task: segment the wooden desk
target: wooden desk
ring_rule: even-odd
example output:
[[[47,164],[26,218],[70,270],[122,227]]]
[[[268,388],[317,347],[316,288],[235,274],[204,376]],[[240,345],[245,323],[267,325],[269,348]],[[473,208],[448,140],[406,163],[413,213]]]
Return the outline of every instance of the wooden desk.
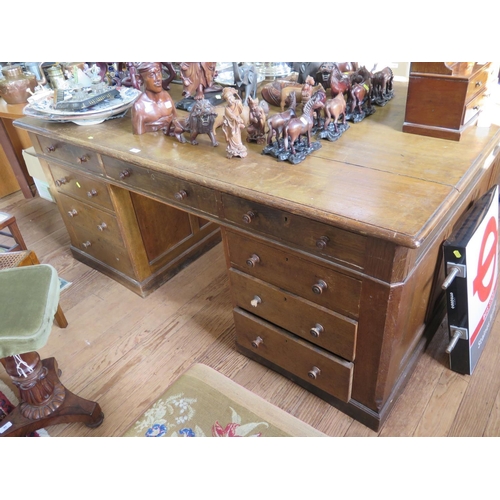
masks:
[[[407,87],[397,84],[393,101],[365,120],[352,126],[337,143],[322,142],[322,148],[295,167],[260,154],[261,146],[250,145],[246,159],[226,159],[224,143],[213,149],[207,136],[199,136],[200,145],[181,144],[158,133],[133,136],[130,118],[111,120],[100,125],[85,127],[69,124],[50,124],[26,117],[15,124],[29,132],[49,179],[71,236],[73,254],[144,295],[163,281],[176,258],[165,257],[170,249],[184,245],[183,252],[196,254],[217,231],[204,220],[221,226],[233,300],[237,350],[279,372],[375,430],[382,424],[419,356],[444,314],[444,297],[440,287],[444,274],[440,249],[461,214],[498,179],[500,130],[496,125],[486,130],[473,127],[465,131],[459,143],[402,133]],[[107,225],[115,225],[113,240],[104,240],[105,231],[95,230],[101,241],[84,248],[78,245],[92,225],[101,226],[105,216]],[[82,210],[92,209],[83,221],[76,222]],[[189,221],[178,214],[189,214]]]

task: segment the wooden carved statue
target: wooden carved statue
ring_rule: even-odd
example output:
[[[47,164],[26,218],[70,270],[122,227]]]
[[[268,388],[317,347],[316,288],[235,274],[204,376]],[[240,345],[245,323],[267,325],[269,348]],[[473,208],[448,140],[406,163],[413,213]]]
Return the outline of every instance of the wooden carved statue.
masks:
[[[196,101],[204,98],[206,92],[220,90],[220,87],[214,85],[214,79],[216,75],[216,62],[181,62],[179,65],[183,86],[183,98],[193,97]]]
[[[312,143],[311,138],[311,134],[314,122],[314,112],[324,107],[326,99],[326,94],[322,91],[317,91],[305,105],[301,117],[292,118],[285,128],[284,137],[284,147],[286,152],[290,146],[293,155],[297,155],[297,149],[301,144],[301,137],[305,135],[306,141],[305,145],[307,153]]]
[[[236,89],[227,86],[223,91],[222,97],[227,103],[225,108],[224,117],[222,125],[222,129],[227,143],[226,151],[228,159],[235,156],[243,158],[247,156],[247,148],[242,144],[241,132],[245,127],[243,118],[241,116],[243,109],[243,105]]]
[[[393,80],[394,76],[392,71],[390,67],[386,67],[379,71],[374,73],[372,81],[373,83],[373,94],[372,98],[375,103],[380,106],[384,106],[394,95],[393,90]]]
[[[134,104],[132,108],[132,118],[133,134],[140,135],[149,132],[163,131],[165,135],[173,135],[182,143],[187,142],[182,133],[184,129],[177,117],[174,102],[169,93],[162,88],[162,77],[161,64],[157,62],[141,63],[137,68],[137,76],[144,85],[145,89],[143,93]]]
[[[265,100],[260,103],[258,98],[252,99],[252,97],[248,95],[249,119],[249,123],[247,127],[247,142],[255,142],[260,145],[266,142],[265,130],[267,118],[269,113],[269,108]]]
[[[296,117],[296,93],[292,92],[290,95],[290,99],[288,107],[286,111],[274,115],[268,118],[268,128],[267,145],[264,151],[265,154],[276,146],[278,149],[284,145],[284,130],[290,119]],[[273,144],[272,139],[275,135],[277,143]],[[281,143],[279,142],[281,137]]]
[[[210,137],[213,147],[218,146],[215,134],[214,125],[217,114],[215,109],[208,100],[203,99],[197,101],[192,108],[188,120],[190,134],[191,144],[197,145],[196,137],[200,134],[206,134]]]

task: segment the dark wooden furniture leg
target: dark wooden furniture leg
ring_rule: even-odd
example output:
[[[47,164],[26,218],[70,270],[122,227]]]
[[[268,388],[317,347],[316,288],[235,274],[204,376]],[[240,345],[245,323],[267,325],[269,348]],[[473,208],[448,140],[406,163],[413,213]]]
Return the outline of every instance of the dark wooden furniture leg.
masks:
[[[37,352],[29,352],[19,356],[17,360],[13,357],[7,357],[0,360],[13,382],[19,389],[20,394],[18,406],[1,422],[0,437],[15,437],[24,436],[41,428],[62,423],[81,422],[92,428],[98,427],[104,419],[104,415],[98,403],[84,399],[74,394],[64,387],[59,378],[60,373],[55,358],[49,358],[42,361]],[[18,368],[24,371],[24,376],[18,372]]]

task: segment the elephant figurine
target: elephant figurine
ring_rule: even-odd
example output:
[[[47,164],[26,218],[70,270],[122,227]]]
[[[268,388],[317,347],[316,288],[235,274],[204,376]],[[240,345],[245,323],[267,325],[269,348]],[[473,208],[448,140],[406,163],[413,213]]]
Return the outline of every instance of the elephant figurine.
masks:
[[[254,65],[245,63],[241,64],[233,62],[234,83],[242,100],[244,95],[243,105],[248,105],[248,98],[256,99],[257,87],[257,76]]]

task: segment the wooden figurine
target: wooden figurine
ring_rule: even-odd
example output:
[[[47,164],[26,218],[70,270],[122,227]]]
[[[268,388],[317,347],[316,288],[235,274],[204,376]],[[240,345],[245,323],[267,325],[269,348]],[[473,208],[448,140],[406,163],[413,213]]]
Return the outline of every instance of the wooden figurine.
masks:
[[[372,114],[376,111],[372,105],[372,74],[363,66],[350,75],[351,87],[348,92],[347,107],[347,119],[356,123],[361,121],[367,116]]]
[[[311,134],[314,122],[314,112],[324,107],[326,100],[326,94],[322,91],[317,91],[305,105],[302,116],[291,119],[285,128],[284,137],[284,145],[285,151],[288,151],[289,144],[293,156],[297,156],[297,151],[304,151],[305,155],[309,154],[312,145]],[[301,148],[301,137],[306,136],[306,149]],[[298,161],[293,160],[292,163],[297,163],[304,158],[297,158]]]
[[[179,66],[183,85],[183,97],[187,98],[192,97],[196,100],[204,99],[205,92],[213,90],[220,90],[220,87],[213,87],[214,79],[216,75],[216,62],[181,62]]]
[[[247,127],[247,142],[255,142],[260,145],[264,144],[266,141],[265,129],[269,111],[269,107],[265,101],[259,102],[259,98],[252,99],[252,97],[248,95],[249,119],[249,123]]]
[[[187,123],[189,128],[191,144],[197,145],[196,137],[200,134],[206,134],[210,137],[213,147],[218,146],[218,143],[216,139],[214,126],[217,115],[215,108],[211,105],[209,101],[203,99],[195,102],[195,103],[190,112]]]
[[[248,101],[249,97],[255,99],[257,90],[257,76],[254,65],[245,63],[245,64],[233,62],[234,85],[238,89],[240,97],[243,99],[244,95],[243,105],[248,105]]]
[[[137,75],[145,87],[143,94],[137,99],[132,108],[132,118],[133,134],[140,135],[149,132],[163,131],[165,135],[174,135],[178,141],[183,143],[187,141],[183,136],[184,129],[177,117],[175,106],[174,102],[169,93],[162,88],[162,77],[161,64],[157,62],[147,62],[140,64],[137,68]]]
[[[390,67],[386,67],[379,71],[374,73],[372,81],[373,83],[373,94],[372,98],[374,103],[380,106],[384,106],[388,101],[394,97],[393,88],[393,80],[394,76],[392,71]]]
[[[347,105],[343,93],[339,93],[336,97],[327,100],[324,107],[325,120],[324,121],[323,130],[319,133],[319,137],[323,139],[327,139],[331,141],[335,141],[341,136],[343,132],[349,128],[346,117],[347,113],[346,114]],[[342,123],[339,124],[340,117],[342,117]]]
[[[243,109],[243,105],[236,89],[229,87],[223,89],[222,97],[227,103],[224,113],[222,128],[227,144],[226,150],[228,159],[235,156],[243,158],[247,156],[247,148],[242,144],[241,132],[245,127],[243,118],[241,116]]]
[[[284,145],[284,130],[290,119],[296,117],[296,93],[294,91],[289,95],[290,99],[287,110],[281,113],[276,114],[268,118],[267,125],[268,125],[267,146],[263,149],[263,154],[269,154],[276,156],[274,153],[278,152]],[[273,136],[276,136],[276,142],[272,143]]]

